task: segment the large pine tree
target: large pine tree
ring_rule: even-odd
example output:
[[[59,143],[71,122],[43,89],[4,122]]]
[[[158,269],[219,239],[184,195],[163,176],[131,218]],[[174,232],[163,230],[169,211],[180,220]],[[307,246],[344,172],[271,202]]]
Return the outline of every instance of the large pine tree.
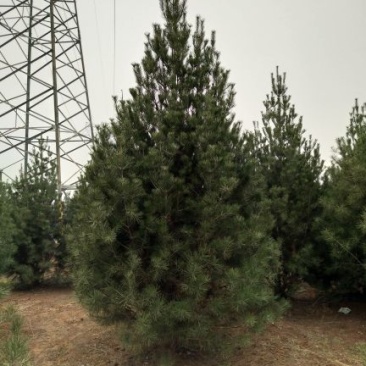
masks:
[[[323,235],[326,240],[323,247],[321,273],[332,287],[335,292],[341,293],[364,292],[366,285],[366,167],[366,112],[364,108],[359,107],[357,101],[351,113],[350,122],[345,136],[337,139],[337,147],[332,166],[326,171],[327,182],[324,197],[322,201],[324,208],[322,219]]]
[[[72,204],[77,208],[68,234],[73,257],[75,288],[80,300],[95,317],[108,322],[124,322],[127,326],[125,335],[134,343],[148,348],[157,345],[182,346],[213,350],[229,342],[217,342],[217,338],[226,328],[218,325],[235,323],[240,319],[251,329],[268,321],[274,313],[272,284],[278,261],[278,248],[268,235],[268,219],[261,212],[260,197],[252,181],[250,160],[244,153],[243,141],[240,134],[240,124],[235,122],[232,112],[234,97],[233,85],[228,82],[229,72],[222,68],[215,45],[215,34],[208,40],[205,36],[203,21],[198,17],[193,35],[186,19],[186,1],[164,0],[160,2],[166,26],[154,25],[153,35],[148,35],[142,62],[133,66],[137,86],[129,90],[133,99],[116,101],[117,119],[100,127],[90,162]]]
[[[279,278],[279,291],[286,294],[293,283],[306,275],[312,259],[312,249],[317,235],[315,222],[320,212],[320,197],[321,189],[320,178],[323,166],[319,151],[319,144],[310,137],[304,137],[305,132],[303,128],[302,117],[298,118],[295,108],[291,103],[291,96],[287,93],[286,74],[280,75],[277,68],[276,76],[272,74],[272,90],[264,102],[265,110],[262,114],[262,125],[256,124],[255,132],[256,154],[257,162],[266,182],[268,194],[271,201],[271,211],[275,221],[272,232],[273,238],[280,243],[282,250],[282,268]]]

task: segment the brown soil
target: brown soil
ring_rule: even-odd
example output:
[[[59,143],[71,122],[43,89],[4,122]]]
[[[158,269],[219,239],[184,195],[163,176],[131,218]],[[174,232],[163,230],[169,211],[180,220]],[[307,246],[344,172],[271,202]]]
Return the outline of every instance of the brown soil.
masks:
[[[356,303],[344,303],[331,307],[327,305],[296,303],[283,319],[268,327],[263,334],[257,336],[252,345],[247,349],[238,351],[231,361],[234,366],[348,366],[361,366],[366,364],[362,362],[356,348],[360,344],[364,344],[366,350],[366,304]],[[24,318],[24,330],[29,338],[29,347],[34,366],[116,366],[151,365],[149,358],[137,361],[122,346],[113,327],[104,327],[95,323],[78,303],[72,291],[64,289],[44,289],[31,292],[15,292],[2,303],[14,304]],[[178,366],[204,366],[219,365],[213,360],[207,360],[193,354],[183,354]],[[348,316],[337,312],[339,306],[348,306],[353,310]]]

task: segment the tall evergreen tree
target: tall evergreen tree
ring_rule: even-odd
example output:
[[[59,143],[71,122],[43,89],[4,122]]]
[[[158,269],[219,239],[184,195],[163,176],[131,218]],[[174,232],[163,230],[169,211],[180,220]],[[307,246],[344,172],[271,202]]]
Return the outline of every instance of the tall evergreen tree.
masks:
[[[76,291],[81,301],[96,318],[109,322],[123,322],[128,325],[125,333],[132,343],[141,347],[166,346],[174,347],[183,346],[211,350],[221,347],[228,342],[217,342],[222,324],[230,324],[242,320],[252,329],[268,321],[275,312],[272,283],[278,262],[278,248],[268,235],[268,217],[261,213],[260,197],[251,178],[250,159],[244,155],[243,140],[240,135],[240,124],[235,122],[232,110],[234,103],[233,85],[228,82],[229,72],[222,68],[215,45],[215,35],[209,40],[205,38],[204,23],[199,17],[193,35],[186,19],[186,1],[162,0],[160,4],[166,24],[163,28],[155,23],[152,37],[148,34],[142,63],[133,65],[137,86],[129,90],[133,99],[116,101],[117,119],[100,127],[90,162],[74,199],[74,217],[68,237],[72,253]]]
[[[255,136],[257,164],[264,176],[271,204],[271,209],[275,222],[272,232],[273,238],[281,243],[282,253],[282,269],[279,278],[279,291],[286,293],[293,282],[306,275],[312,256],[312,246],[316,238],[315,221],[320,212],[320,197],[321,189],[320,178],[323,167],[323,162],[320,157],[319,144],[310,137],[306,138],[302,122],[302,117],[298,118],[295,108],[291,103],[291,96],[287,93],[286,74],[279,75],[277,66],[276,76],[272,75],[272,90],[264,102],[265,110],[262,114],[262,126],[255,124]]]
[[[33,150],[33,159],[29,165],[27,177],[22,172],[12,186],[12,202],[14,209],[13,220],[17,228],[13,240],[16,250],[14,257],[14,262],[10,269],[11,274],[16,275],[19,286],[26,287],[37,285],[41,282],[44,274],[53,266],[57,266],[65,255],[65,249],[62,245],[62,238],[59,220],[59,212],[56,171],[55,163],[51,159],[51,153],[45,141],[40,140],[38,149]]]
[[[341,293],[364,292],[366,284],[366,175],[366,115],[364,107],[360,108],[357,101],[350,115],[350,122],[345,137],[337,138],[337,149],[331,166],[327,172],[327,183],[324,197],[322,201],[324,207],[324,211],[321,222],[324,229],[323,234],[326,241],[323,248],[321,272],[335,292]]]

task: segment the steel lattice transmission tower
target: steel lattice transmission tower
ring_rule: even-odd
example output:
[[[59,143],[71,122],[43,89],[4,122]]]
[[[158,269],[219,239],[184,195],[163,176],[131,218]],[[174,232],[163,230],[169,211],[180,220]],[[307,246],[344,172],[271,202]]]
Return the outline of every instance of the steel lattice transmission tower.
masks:
[[[76,0],[0,0],[0,170],[5,179],[13,179],[22,168],[25,174],[34,148],[38,146],[38,139],[47,140],[57,167],[59,190],[73,188],[78,179],[80,171],[88,159],[90,149],[93,138],[93,131],[78,19]]]

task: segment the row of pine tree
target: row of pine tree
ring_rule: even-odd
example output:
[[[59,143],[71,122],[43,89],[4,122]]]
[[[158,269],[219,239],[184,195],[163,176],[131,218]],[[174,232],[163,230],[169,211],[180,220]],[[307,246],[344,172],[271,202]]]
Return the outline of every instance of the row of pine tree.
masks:
[[[131,99],[115,101],[117,118],[99,126],[92,153],[75,195],[64,204],[66,208],[63,220],[59,217],[55,167],[51,161],[46,143],[41,141],[26,178],[23,174],[11,185],[0,184],[0,270],[12,276],[19,286],[28,287],[40,284],[51,270],[62,273],[71,268],[73,285],[81,302],[96,319],[108,323],[123,323],[125,341],[142,348],[161,347],[220,350],[235,344],[226,334],[232,325],[244,324],[248,332],[258,329],[276,317],[285,306],[280,299],[289,295],[300,282],[306,281],[330,294],[361,293],[365,285],[366,241],[366,113],[355,103],[345,137],[337,139],[337,153],[330,168],[324,169],[317,141],[307,136],[286,88],[286,75],[276,70],[271,79],[272,89],[265,99],[261,123],[256,123],[252,131],[246,131],[233,114],[235,92],[227,71],[221,64],[214,33],[207,39],[203,20],[199,18],[193,28],[186,21],[186,2],[182,0],[160,0],[165,25],[155,25],[145,44],[145,53],[141,63],[133,65],[137,85],[130,90]]]

